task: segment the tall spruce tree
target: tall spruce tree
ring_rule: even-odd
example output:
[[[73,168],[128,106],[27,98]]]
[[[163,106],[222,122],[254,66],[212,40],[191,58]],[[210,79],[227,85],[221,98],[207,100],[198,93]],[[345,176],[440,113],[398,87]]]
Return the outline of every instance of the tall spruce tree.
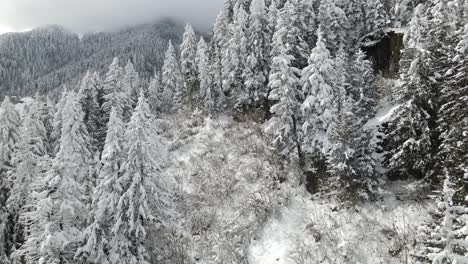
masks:
[[[146,229],[149,224],[157,223],[162,224],[167,223],[168,208],[170,201],[160,167],[163,161],[164,153],[163,147],[159,139],[155,138],[151,123],[152,119],[149,108],[145,98],[142,94],[130,122],[127,127],[125,138],[127,154],[121,170],[122,175],[116,183],[122,187],[122,192],[114,215],[116,222],[112,229],[111,249],[109,253],[110,263],[148,263],[148,252],[145,246],[147,235]]]
[[[69,92],[67,97],[63,113],[63,119],[59,150],[43,182],[45,186],[42,200],[38,201],[35,214],[42,216],[40,224],[44,225],[44,230],[38,239],[40,242],[38,263],[63,263],[72,262],[78,245],[80,235],[86,224],[88,212],[86,202],[90,179],[88,167],[92,158],[89,146],[89,137],[83,122],[83,113],[78,99],[74,92]]]
[[[243,74],[244,84],[249,96],[248,101],[244,104],[251,104],[255,103],[263,106],[265,110],[269,109],[268,102],[268,91],[266,86],[268,70],[268,57],[265,53],[268,49],[267,47],[269,38],[268,35],[267,14],[264,0],[252,0],[250,8],[250,12],[248,32],[247,43],[248,48],[245,68]]]
[[[184,91],[180,69],[179,65],[174,48],[171,41],[169,41],[168,48],[166,52],[165,57],[164,64],[162,70],[162,81],[161,81],[163,88],[163,100],[165,103],[164,109],[167,111],[172,110],[180,110],[182,106],[185,94],[184,95]]]
[[[12,168],[12,155],[19,140],[19,133],[18,129],[21,123],[20,117],[14,106],[11,102],[9,97],[6,96],[0,108],[0,260],[8,261],[8,258],[11,252],[13,239],[11,235],[11,222],[9,222],[9,213],[7,207],[7,200],[9,196],[11,186],[8,178]]]
[[[28,233],[28,222],[23,216],[32,209],[29,207],[32,198],[31,193],[34,188],[34,182],[37,176],[41,174],[43,169],[43,164],[46,153],[46,143],[47,137],[45,128],[41,120],[39,101],[35,101],[30,107],[23,121],[20,130],[20,139],[12,156],[12,172],[9,178],[9,182],[11,187],[9,196],[6,204],[9,211],[12,227],[10,236],[13,243],[11,258],[16,263],[21,263],[23,257],[21,253],[18,249],[23,244]]]
[[[182,75],[184,79],[184,83],[185,91],[188,96],[188,99],[191,106],[194,106],[195,102],[195,96],[198,90],[197,74],[196,67],[196,61],[195,63],[197,48],[196,37],[193,29],[191,25],[187,23],[183,37],[183,41],[180,47],[180,63]]]
[[[119,183],[120,171],[125,158],[124,139],[125,126],[117,110],[113,106],[108,126],[106,140],[101,160],[102,166],[99,172],[98,179],[98,184],[94,192],[92,202],[92,212],[91,210],[92,221],[85,231],[82,243],[76,254],[76,258],[84,263],[101,264],[109,263],[109,258],[108,253],[112,246],[110,242],[112,238],[111,230],[116,220],[116,211],[124,186]]]
[[[272,61],[269,86],[271,90],[269,99],[276,103],[272,106],[271,111],[273,116],[270,120],[268,129],[274,134],[274,139],[273,143],[278,147],[281,154],[289,158],[290,154],[297,150],[300,165],[304,167],[304,159],[299,138],[301,117],[300,112],[300,99],[299,78],[297,77],[300,73],[298,69],[292,66],[293,57],[291,47],[287,41],[289,25],[288,17],[283,14],[278,18],[277,28],[273,38]]]

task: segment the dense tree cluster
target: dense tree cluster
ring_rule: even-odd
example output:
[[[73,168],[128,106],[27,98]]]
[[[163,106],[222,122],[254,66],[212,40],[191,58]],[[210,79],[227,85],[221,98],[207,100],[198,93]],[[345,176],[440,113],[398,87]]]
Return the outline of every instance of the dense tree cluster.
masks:
[[[162,64],[156,70],[136,58],[128,59],[125,54],[114,59],[105,74],[86,72],[80,84],[65,89],[54,108],[48,99],[38,97],[21,118],[7,96],[0,108],[0,262],[5,263],[151,263],[155,247],[147,243],[148,234],[155,228],[170,233],[177,217],[173,212],[177,196],[168,185],[168,181],[161,172],[166,161],[165,146],[155,125],[155,116],[188,114],[196,111],[208,115],[223,113],[264,122],[277,155],[285,162],[296,164],[302,175],[300,181],[310,193],[337,192],[339,201],[345,204],[374,200],[379,194],[377,190],[384,178],[422,178],[430,190],[437,192],[438,206],[434,219],[420,230],[420,250],[413,256],[420,262],[445,263],[467,263],[467,241],[468,121],[467,101],[468,7],[466,1],[432,0],[416,5],[417,1],[257,0],[226,0],[222,11],[217,19],[209,42],[197,36],[190,25],[186,25],[179,51],[169,39]],[[377,137],[369,128],[383,98],[378,83],[379,73],[374,71],[372,63],[360,49],[360,40],[371,34],[402,26],[407,27],[400,64],[400,76],[390,93],[396,109]],[[220,249],[218,253],[228,255],[230,263],[247,263],[243,238],[231,234],[229,229],[224,235],[237,251],[229,253]],[[7,83],[19,81],[0,68],[0,76],[10,76]],[[170,238],[182,240],[185,236],[176,232]]]

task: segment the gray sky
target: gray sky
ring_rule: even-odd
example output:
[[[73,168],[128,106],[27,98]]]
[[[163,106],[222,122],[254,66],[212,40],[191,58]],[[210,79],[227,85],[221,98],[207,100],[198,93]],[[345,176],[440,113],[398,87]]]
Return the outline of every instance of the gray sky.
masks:
[[[159,18],[169,16],[178,18],[186,22],[192,23],[196,27],[211,27],[217,14],[221,9],[223,4],[223,0],[0,0],[0,34],[5,32],[26,30],[40,26],[55,24],[61,25],[76,32],[81,33],[93,31],[110,30],[124,26],[137,24],[154,21]]]

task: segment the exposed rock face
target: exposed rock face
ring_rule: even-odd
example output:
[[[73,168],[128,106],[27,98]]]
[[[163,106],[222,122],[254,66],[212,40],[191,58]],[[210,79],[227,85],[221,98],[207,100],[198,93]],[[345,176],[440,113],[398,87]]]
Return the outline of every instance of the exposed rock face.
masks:
[[[401,51],[403,47],[403,33],[388,30],[388,31],[377,32],[370,34],[363,38],[360,45],[362,50],[368,55],[369,59],[373,62],[374,68],[376,72],[380,72],[384,77],[393,77],[397,75],[399,70],[399,64]]]

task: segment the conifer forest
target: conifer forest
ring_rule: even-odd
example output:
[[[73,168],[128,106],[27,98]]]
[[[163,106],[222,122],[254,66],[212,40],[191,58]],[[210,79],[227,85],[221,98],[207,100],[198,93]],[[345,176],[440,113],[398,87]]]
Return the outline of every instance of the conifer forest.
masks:
[[[78,34],[59,26],[46,26],[26,31],[0,35],[0,177],[0,264],[381,264],[468,264],[468,0],[226,0],[211,29],[200,29],[174,17],[117,30]]]

